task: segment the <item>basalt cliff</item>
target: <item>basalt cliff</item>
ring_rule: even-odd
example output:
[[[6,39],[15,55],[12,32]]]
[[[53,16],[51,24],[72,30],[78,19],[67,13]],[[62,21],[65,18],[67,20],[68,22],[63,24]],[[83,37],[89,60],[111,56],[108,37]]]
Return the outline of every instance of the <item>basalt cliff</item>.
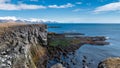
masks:
[[[1,26],[0,35],[0,68],[45,68],[45,67],[44,63],[45,65],[47,57],[47,52],[45,47],[43,47],[47,45],[47,32],[46,28],[47,29],[46,25],[39,24],[25,25],[25,24],[23,25],[9,26],[5,28],[2,28]],[[46,59],[44,59],[45,57]]]

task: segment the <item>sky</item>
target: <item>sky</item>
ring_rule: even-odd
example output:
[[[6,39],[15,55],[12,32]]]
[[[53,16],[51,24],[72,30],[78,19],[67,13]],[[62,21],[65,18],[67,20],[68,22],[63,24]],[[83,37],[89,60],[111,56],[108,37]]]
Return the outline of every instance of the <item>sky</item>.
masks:
[[[62,23],[120,23],[120,0],[0,0],[0,19],[26,19],[37,20],[52,21],[56,21]]]

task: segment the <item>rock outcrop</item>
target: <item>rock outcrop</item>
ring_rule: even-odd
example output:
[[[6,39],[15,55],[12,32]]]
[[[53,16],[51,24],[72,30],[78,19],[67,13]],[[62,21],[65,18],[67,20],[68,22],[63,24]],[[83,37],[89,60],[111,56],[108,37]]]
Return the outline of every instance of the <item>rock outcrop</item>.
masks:
[[[31,25],[22,25],[18,26],[8,27],[6,32],[5,32],[1,35],[0,36],[0,68],[45,68],[45,67],[44,63],[45,65],[47,58],[47,51],[45,47],[43,46],[47,45],[47,34],[46,27],[47,29],[46,25],[38,24],[33,24]]]
[[[109,58],[99,63],[98,68],[120,68],[120,58]]]

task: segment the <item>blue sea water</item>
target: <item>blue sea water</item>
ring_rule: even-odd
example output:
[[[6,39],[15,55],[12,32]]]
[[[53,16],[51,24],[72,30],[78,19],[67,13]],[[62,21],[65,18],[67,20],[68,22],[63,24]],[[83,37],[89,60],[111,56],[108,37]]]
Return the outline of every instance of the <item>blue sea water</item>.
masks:
[[[86,64],[88,67],[89,68],[97,68],[98,63],[103,60],[109,57],[120,57],[120,24],[72,24],[68,23],[70,24],[48,24],[48,26],[58,26],[61,28],[48,28],[48,31],[51,32],[63,33],[66,32],[78,32],[83,33],[87,36],[105,36],[110,38],[107,41],[111,43],[109,45],[101,46],[91,45],[87,45],[87,44],[81,47],[77,50],[76,49],[75,56],[71,56],[71,59],[74,59],[76,61],[76,65],[75,65],[70,62],[68,63],[71,65],[70,68],[83,68],[82,62],[83,56],[86,56],[87,57]],[[69,61],[70,58],[67,58],[64,60]]]

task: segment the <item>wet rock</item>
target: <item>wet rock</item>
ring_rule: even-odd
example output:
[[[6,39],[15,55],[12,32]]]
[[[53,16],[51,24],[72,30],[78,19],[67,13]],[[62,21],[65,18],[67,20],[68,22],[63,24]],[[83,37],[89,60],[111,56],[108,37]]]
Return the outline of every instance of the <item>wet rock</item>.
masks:
[[[88,64],[90,63],[87,63],[87,57],[85,56],[83,56],[83,58],[82,62],[83,68],[88,68]]]
[[[77,62],[76,62],[74,58],[72,59],[71,60],[72,64],[75,65],[76,65]]]
[[[86,60],[88,58],[85,56],[82,57]]]
[[[95,41],[92,43],[90,44],[99,45],[108,45],[109,43],[110,42],[100,41]]]
[[[95,37],[82,37],[81,40],[83,39],[82,43],[86,44],[99,45],[107,45],[111,43],[107,42],[106,43],[107,38],[103,36],[97,36]]]
[[[50,68],[65,68],[62,64],[58,63],[54,65]]]
[[[120,68],[120,58],[118,57],[116,58],[108,58],[105,60],[99,63],[98,68]]]

